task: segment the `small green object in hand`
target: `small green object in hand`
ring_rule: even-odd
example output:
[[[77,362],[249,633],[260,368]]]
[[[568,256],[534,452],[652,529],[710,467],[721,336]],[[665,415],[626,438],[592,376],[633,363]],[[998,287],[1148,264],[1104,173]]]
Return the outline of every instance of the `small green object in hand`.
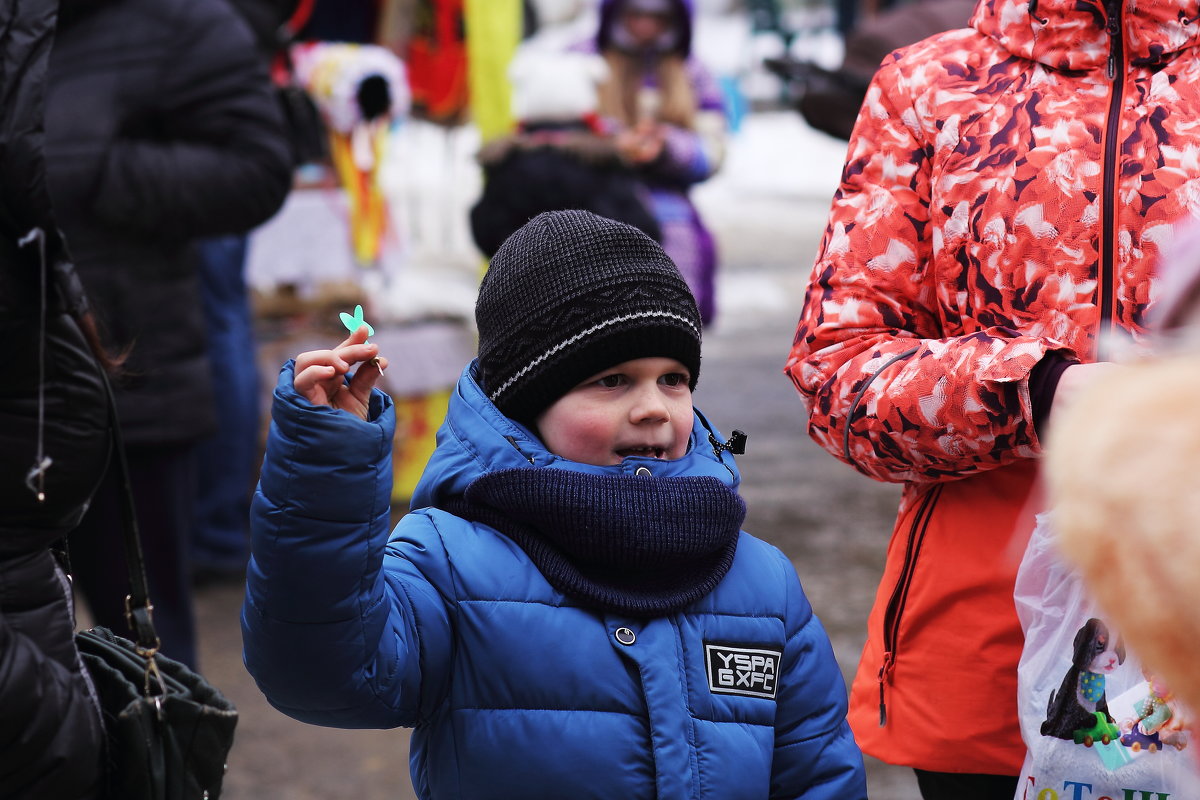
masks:
[[[371,325],[365,322],[363,309],[361,305],[356,305],[353,315],[343,312],[340,313],[340,319],[347,329],[352,333],[356,331],[360,326],[366,325],[368,332],[368,336],[374,336],[374,331]]]

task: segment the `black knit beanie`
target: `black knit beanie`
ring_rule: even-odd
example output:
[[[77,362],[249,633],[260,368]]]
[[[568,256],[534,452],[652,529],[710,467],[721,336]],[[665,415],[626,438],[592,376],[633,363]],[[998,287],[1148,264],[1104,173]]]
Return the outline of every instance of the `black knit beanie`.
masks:
[[[543,411],[586,378],[621,362],[644,357],[667,357],[680,361],[689,371],[694,390],[700,367],[701,319],[693,296],[674,263],[655,241],[636,228],[585,211],[571,210],[541,213],[512,234],[497,251],[480,286],[475,316],[479,333],[479,382],[487,395],[505,415],[530,426]]]

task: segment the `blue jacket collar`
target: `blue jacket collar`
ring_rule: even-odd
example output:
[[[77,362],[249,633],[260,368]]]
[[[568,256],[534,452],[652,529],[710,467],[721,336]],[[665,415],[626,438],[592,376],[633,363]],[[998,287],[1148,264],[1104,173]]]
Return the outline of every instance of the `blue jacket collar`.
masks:
[[[482,475],[504,469],[523,468],[556,468],[600,475],[631,474],[644,465],[659,477],[712,476],[736,491],[740,483],[740,474],[732,456],[726,451],[719,451],[711,443],[725,440],[697,409],[688,453],[680,459],[666,461],[649,458],[629,458],[619,465],[608,467],[583,464],[565,459],[550,452],[531,430],[503,415],[485,395],[475,379],[473,361],[463,371],[451,397],[445,419],[437,434],[436,447],[414,491],[411,507],[415,509],[439,505],[448,498],[461,496],[471,482]]]

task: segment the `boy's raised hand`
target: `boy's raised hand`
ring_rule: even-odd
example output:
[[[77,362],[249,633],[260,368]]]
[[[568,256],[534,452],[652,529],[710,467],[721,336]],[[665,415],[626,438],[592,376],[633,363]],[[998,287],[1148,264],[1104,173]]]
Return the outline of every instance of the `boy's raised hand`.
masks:
[[[364,420],[368,419],[369,399],[372,390],[387,365],[386,358],[378,357],[378,345],[366,342],[369,335],[367,325],[361,325],[351,333],[349,337],[332,350],[307,351],[296,356],[294,386],[313,405],[326,405],[352,413]],[[357,364],[361,364],[348,384],[342,378]]]

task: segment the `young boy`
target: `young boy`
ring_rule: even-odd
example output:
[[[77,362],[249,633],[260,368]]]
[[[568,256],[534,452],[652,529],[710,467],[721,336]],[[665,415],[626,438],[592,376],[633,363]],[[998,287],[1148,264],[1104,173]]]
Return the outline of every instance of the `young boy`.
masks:
[[[275,394],[272,427],[253,513],[252,554],[242,620],[246,665],[274,707],[301,721],[343,728],[413,726],[410,773],[421,798],[839,798],[866,798],[862,758],[845,721],[846,690],[826,634],[810,608],[791,564],[781,552],[739,530],[746,508],[736,492],[740,475],[720,435],[690,404],[700,365],[700,318],[694,299],[673,263],[655,242],[635,228],[581,211],[542,213],[512,235],[494,256],[478,297],[479,356],[463,373],[409,512],[388,537],[394,413],[388,396],[372,388],[386,363],[361,328],[335,349],[304,353],[282,371]]]

